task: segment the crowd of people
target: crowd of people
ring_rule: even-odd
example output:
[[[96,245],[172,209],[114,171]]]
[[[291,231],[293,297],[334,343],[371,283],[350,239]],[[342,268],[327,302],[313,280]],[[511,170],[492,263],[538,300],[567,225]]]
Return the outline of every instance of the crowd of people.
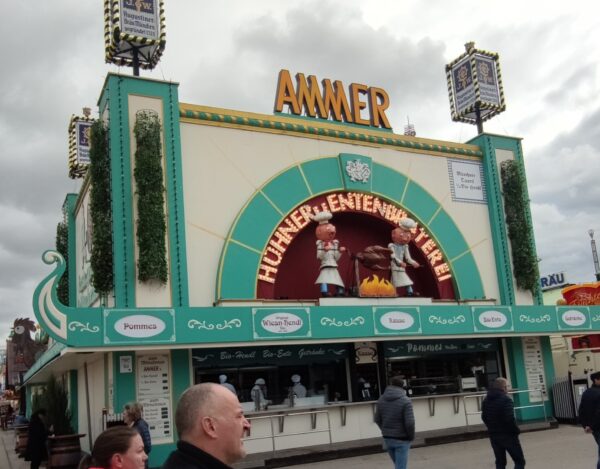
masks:
[[[243,439],[251,428],[234,389],[227,385],[226,377],[222,376],[219,383],[204,383],[195,385],[187,389],[180,398],[175,412],[175,423],[179,437],[176,448],[163,464],[162,469],[227,469],[246,455]],[[143,408],[139,403],[124,406],[124,425],[108,428],[97,437],[90,454],[85,455],[79,465],[79,469],[148,469],[148,456],[152,448],[149,428],[142,416]],[[513,401],[508,394],[509,382],[500,376],[491,383],[481,408],[481,417],[487,429],[497,469],[505,469],[507,464],[507,453],[513,460],[515,469],[523,469],[525,465],[524,453],[519,440],[520,431],[515,418]],[[410,447],[415,438],[415,420],[412,403],[404,388],[404,380],[399,376],[394,376],[377,402],[375,421],[382,433],[384,444],[396,469],[406,469]],[[585,432],[592,434],[599,448],[598,469],[600,469],[600,372],[591,373],[592,386],[583,393],[579,410],[580,420]],[[26,459],[31,462],[31,469],[37,469],[45,458],[45,442],[52,430],[45,423],[46,412],[43,408],[39,409],[30,416]],[[300,383],[299,377],[295,375],[292,380],[296,384]],[[302,389],[298,386],[297,392],[302,395]],[[259,390],[261,383],[255,384]]]

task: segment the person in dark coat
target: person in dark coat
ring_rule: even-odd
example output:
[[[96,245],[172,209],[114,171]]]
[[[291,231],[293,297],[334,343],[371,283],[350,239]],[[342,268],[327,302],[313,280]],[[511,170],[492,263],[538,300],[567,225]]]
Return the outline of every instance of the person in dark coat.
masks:
[[[514,407],[512,399],[507,394],[508,386],[508,382],[503,376],[495,379],[488,391],[485,399],[482,404],[482,412],[481,417],[488,430],[490,440],[495,456],[495,465],[496,469],[505,469],[507,462],[506,453],[507,451],[513,460],[515,469],[523,469],[525,466],[525,460],[522,448],[519,439],[520,430],[517,425],[514,413]]]
[[[245,457],[246,453],[243,443],[243,439],[250,427],[237,396],[221,385],[214,383],[202,383],[189,388],[184,392],[179,401],[176,409],[175,422],[180,439],[177,444],[177,449],[171,453],[161,469],[230,469],[231,465]]]
[[[412,404],[402,386],[404,382],[403,378],[399,376],[394,376],[377,402],[377,408],[375,416],[375,421],[382,433],[387,450],[394,464],[396,469],[406,469],[410,446],[415,437],[415,422],[413,408]]]
[[[598,456],[597,469],[600,469],[600,371],[590,374],[590,378],[592,382],[592,386],[585,391],[582,395],[578,413],[580,422],[584,429],[585,433],[591,433],[593,436],[598,446]]]
[[[144,445],[144,452],[149,456],[152,448],[150,431],[147,422],[142,418],[143,406],[137,402],[132,404],[126,404],[124,412],[124,420],[127,425],[137,430],[142,438]]]
[[[30,469],[38,469],[42,461],[47,460],[47,449],[46,445],[48,434],[49,434],[45,423],[46,411],[45,409],[39,409],[32,414],[29,422],[28,431],[28,437],[25,455],[25,460],[30,461]]]

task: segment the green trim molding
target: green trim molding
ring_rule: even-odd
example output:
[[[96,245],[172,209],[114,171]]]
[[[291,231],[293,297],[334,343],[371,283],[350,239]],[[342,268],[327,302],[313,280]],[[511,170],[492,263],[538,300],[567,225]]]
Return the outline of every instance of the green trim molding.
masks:
[[[319,195],[337,191],[367,191],[405,209],[422,225],[426,227],[450,266],[456,288],[457,297],[461,299],[484,299],[484,291],[480,273],[472,253],[457,225],[439,202],[423,187],[406,176],[386,166],[374,162],[367,156],[351,154],[341,154],[337,156],[310,160],[291,167],[277,175],[260,187],[237,216],[229,232],[222,252],[217,279],[216,299],[255,299],[258,274],[262,256],[273,233],[294,208]],[[363,182],[350,179],[345,168],[349,161],[358,161],[371,171],[367,181]],[[255,280],[239,282],[240,278]],[[260,224],[256,225],[256,220],[261,220]]]
[[[131,159],[129,130],[129,95],[136,95],[160,99],[163,104],[163,137],[165,152],[165,182],[167,202],[170,284],[174,306],[184,306],[189,304],[184,211],[178,95],[179,84],[119,75],[110,73],[107,77],[98,103],[102,114],[107,111],[109,126],[113,207],[113,232],[114,244],[115,306],[122,308],[136,307],[135,288],[134,233],[132,207],[133,193],[131,170]]]
[[[117,336],[121,346],[177,345],[206,346],[210,344],[245,342],[249,344],[277,340],[300,341],[307,342],[345,339],[359,341],[397,337],[418,338],[475,335],[494,337],[584,333],[600,332],[600,306],[517,306],[471,305],[453,303],[416,306],[391,305],[385,306],[361,305],[357,298],[357,305],[292,307],[276,306],[262,307],[240,306],[216,307],[138,308],[121,309],[101,308],[73,308],[62,305],[57,301],[55,283],[64,270],[64,261],[58,253],[46,253],[46,262],[57,261],[57,268],[37,288],[34,295],[34,311],[41,326],[57,341],[56,345],[89,348],[114,347]],[[29,377],[48,361],[42,359],[28,373]],[[53,348],[44,355],[49,361],[59,355]]]

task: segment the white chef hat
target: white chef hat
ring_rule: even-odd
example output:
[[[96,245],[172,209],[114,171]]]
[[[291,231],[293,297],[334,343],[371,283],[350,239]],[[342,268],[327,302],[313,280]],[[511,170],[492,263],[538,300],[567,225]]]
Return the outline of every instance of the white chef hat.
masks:
[[[312,219],[320,224],[325,224],[329,222],[329,221],[332,217],[332,213],[328,211],[322,211],[313,216]]]
[[[255,384],[258,385],[265,385],[266,383],[264,379],[262,378],[258,378],[257,380],[256,378]]]
[[[222,384],[226,382],[227,380],[227,376],[225,374],[221,374],[220,376],[219,374],[219,382]]]
[[[399,220],[398,224],[400,228],[404,230],[409,231],[416,227],[416,223],[413,219],[409,218],[403,218]]]
[[[295,374],[291,376],[291,381],[295,383],[299,383],[301,381],[301,377],[297,374]]]

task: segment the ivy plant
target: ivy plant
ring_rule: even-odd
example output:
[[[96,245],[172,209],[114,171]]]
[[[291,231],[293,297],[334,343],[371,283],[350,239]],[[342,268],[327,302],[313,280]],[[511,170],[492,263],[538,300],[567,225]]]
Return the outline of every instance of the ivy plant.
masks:
[[[91,178],[90,201],[90,210],[92,222],[92,250],[91,254],[92,284],[97,293],[107,295],[113,288],[113,249],[112,226],[112,213],[110,179],[110,163],[108,143],[108,132],[103,122],[99,119],[91,127],[90,165],[88,170]]]
[[[135,166],[134,173],[137,195],[137,242],[139,254],[138,261],[138,279],[143,282],[153,280],[166,284],[168,272],[166,257],[166,224],[164,206],[164,191],[161,143],[161,126],[158,116],[155,112],[145,110],[137,112],[134,133],[136,141]]]
[[[56,251],[61,254],[65,261],[66,267],[65,271],[58,283],[57,290],[57,295],[60,302],[65,305],[69,305],[69,296],[68,279],[69,275],[68,264],[68,225],[65,221],[58,223],[56,234]]]
[[[537,257],[535,253],[531,228],[527,217],[528,201],[526,197],[525,180],[520,166],[517,161],[508,160],[501,163],[501,173],[507,229],[512,251],[514,274],[518,288],[536,293],[538,282]]]

